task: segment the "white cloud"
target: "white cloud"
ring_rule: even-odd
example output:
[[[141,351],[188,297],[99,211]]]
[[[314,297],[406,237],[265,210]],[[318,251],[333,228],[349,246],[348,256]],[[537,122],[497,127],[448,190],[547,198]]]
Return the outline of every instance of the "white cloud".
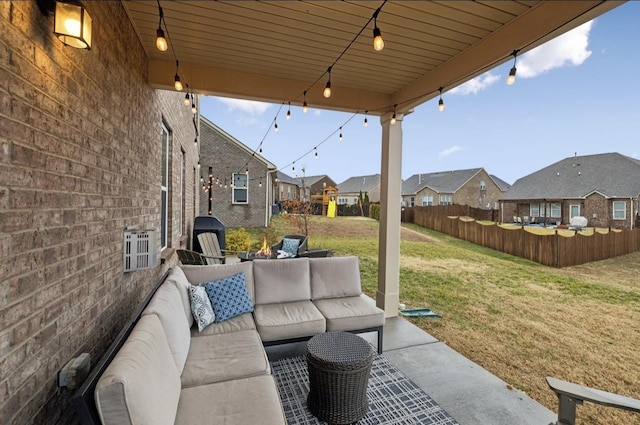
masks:
[[[438,154],[438,159],[441,159],[451,155],[456,152],[463,150],[460,146],[456,145],[453,146],[448,148],[442,151]]]
[[[528,78],[532,78],[556,68],[562,67],[568,64],[578,66],[585,62],[592,53],[588,48],[590,31],[594,21],[590,21],[528,52],[517,59],[517,77]]]
[[[456,87],[447,93],[454,94],[464,95],[471,94],[477,94],[478,92],[487,88],[499,80],[501,76],[492,74],[488,72],[472,79],[461,85]]]
[[[244,100],[240,99],[226,98],[217,98],[220,102],[228,106],[229,111],[239,110],[253,115],[262,115],[271,105],[267,103],[255,101]]]

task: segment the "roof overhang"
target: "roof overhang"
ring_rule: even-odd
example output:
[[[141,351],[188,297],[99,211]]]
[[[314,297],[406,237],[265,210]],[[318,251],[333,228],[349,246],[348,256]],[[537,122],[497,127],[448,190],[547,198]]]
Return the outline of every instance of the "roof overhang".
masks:
[[[154,88],[173,89],[177,58],[180,62],[180,74],[194,93],[302,105],[302,92],[308,89],[306,99],[310,106],[351,112],[368,110],[371,115],[380,115],[397,107],[397,112],[405,112],[438,95],[439,86],[446,91],[509,60],[512,51],[525,52],[624,3],[617,1],[466,1],[444,2],[418,1],[387,1],[378,16],[377,23],[385,39],[385,49],[377,53],[372,46],[372,21],[332,69],[333,96],[326,98],[321,93],[326,80],[325,72],[372,16],[382,2],[274,1],[161,1],[170,45],[169,51],[161,52],[154,47],[159,18],[157,2],[124,0],[123,4],[149,58],[148,82]]]

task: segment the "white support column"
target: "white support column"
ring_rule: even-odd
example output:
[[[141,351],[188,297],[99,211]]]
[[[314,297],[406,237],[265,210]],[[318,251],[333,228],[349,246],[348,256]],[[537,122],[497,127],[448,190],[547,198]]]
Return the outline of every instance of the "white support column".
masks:
[[[393,317],[398,315],[399,292],[400,247],[401,195],[402,129],[403,114],[396,114],[396,124],[391,124],[392,113],[381,116],[382,134],[381,181],[380,208],[378,287],[376,295],[376,305],[385,311],[385,317]]]

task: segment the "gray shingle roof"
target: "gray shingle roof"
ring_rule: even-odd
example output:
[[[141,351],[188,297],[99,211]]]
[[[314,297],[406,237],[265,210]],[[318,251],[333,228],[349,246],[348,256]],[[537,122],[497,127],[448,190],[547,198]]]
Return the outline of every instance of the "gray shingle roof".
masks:
[[[492,174],[490,176],[494,181],[498,187],[502,192],[506,192],[511,186],[511,185],[503,180]]]
[[[637,198],[640,193],[640,161],[617,153],[607,153],[603,154],[570,157],[555,163],[540,170],[517,180],[502,198],[503,200],[556,199],[575,199],[582,198],[594,192],[598,192],[607,197],[622,198]]]
[[[320,180],[326,177],[328,178],[328,176],[326,175],[316,175],[314,176],[306,176],[305,178],[305,182],[306,186],[311,186]]]
[[[300,180],[300,179],[292,177],[279,170],[277,172],[277,178],[280,182],[293,184],[299,186],[303,185],[302,184]]]
[[[427,186],[438,193],[454,193],[471,178],[481,170],[481,168],[474,168],[476,169],[458,170],[420,174],[416,174],[403,181],[402,186],[402,195],[414,195]]]
[[[369,192],[380,184],[380,174],[373,174],[375,175],[359,176],[352,177],[348,179],[337,185],[339,193],[350,193]]]

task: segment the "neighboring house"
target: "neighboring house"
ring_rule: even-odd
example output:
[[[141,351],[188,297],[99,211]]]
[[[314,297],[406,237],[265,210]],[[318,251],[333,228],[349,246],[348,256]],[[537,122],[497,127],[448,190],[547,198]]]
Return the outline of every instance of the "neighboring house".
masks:
[[[412,175],[402,183],[402,205],[409,206],[452,205],[452,204],[467,205],[477,208],[488,209],[498,209],[500,198],[508,188],[509,184],[498,178],[489,174],[482,168],[447,171]]]
[[[212,214],[222,221],[226,227],[243,227],[252,228],[268,226],[273,202],[273,182],[275,178],[276,166],[270,162],[205,118],[201,116],[201,144],[200,151],[201,175],[204,179],[204,186],[208,186],[208,167],[212,167],[212,191],[200,197],[200,215]]]
[[[640,161],[617,153],[606,153],[593,155],[569,157],[531,174],[517,180],[502,198],[502,221],[510,221],[515,217],[528,216],[529,220],[568,224],[573,216],[582,216],[588,219],[588,227],[614,227],[631,229],[638,214],[638,204],[640,192]]]
[[[380,202],[380,174],[376,174],[372,175],[351,177],[338,185],[338,196],[337,205],[352,205],[357,204],[360,194],[364,195],[367,194],[370,202]]]
[[[276,203],[289,200],[299,200],[302,196],[302,183],[300,179],[289,176],[281,171],[277,171],[276,174],[277,179],[274,183],[274,197]]]
[[[326,175],[319,175],[315,176],[306,176],[301,180],[306,192],[305,199],[310,200],[312,195],[323,195],[323,191],[327,186],[331,186],[336,187],[336,182]]]

